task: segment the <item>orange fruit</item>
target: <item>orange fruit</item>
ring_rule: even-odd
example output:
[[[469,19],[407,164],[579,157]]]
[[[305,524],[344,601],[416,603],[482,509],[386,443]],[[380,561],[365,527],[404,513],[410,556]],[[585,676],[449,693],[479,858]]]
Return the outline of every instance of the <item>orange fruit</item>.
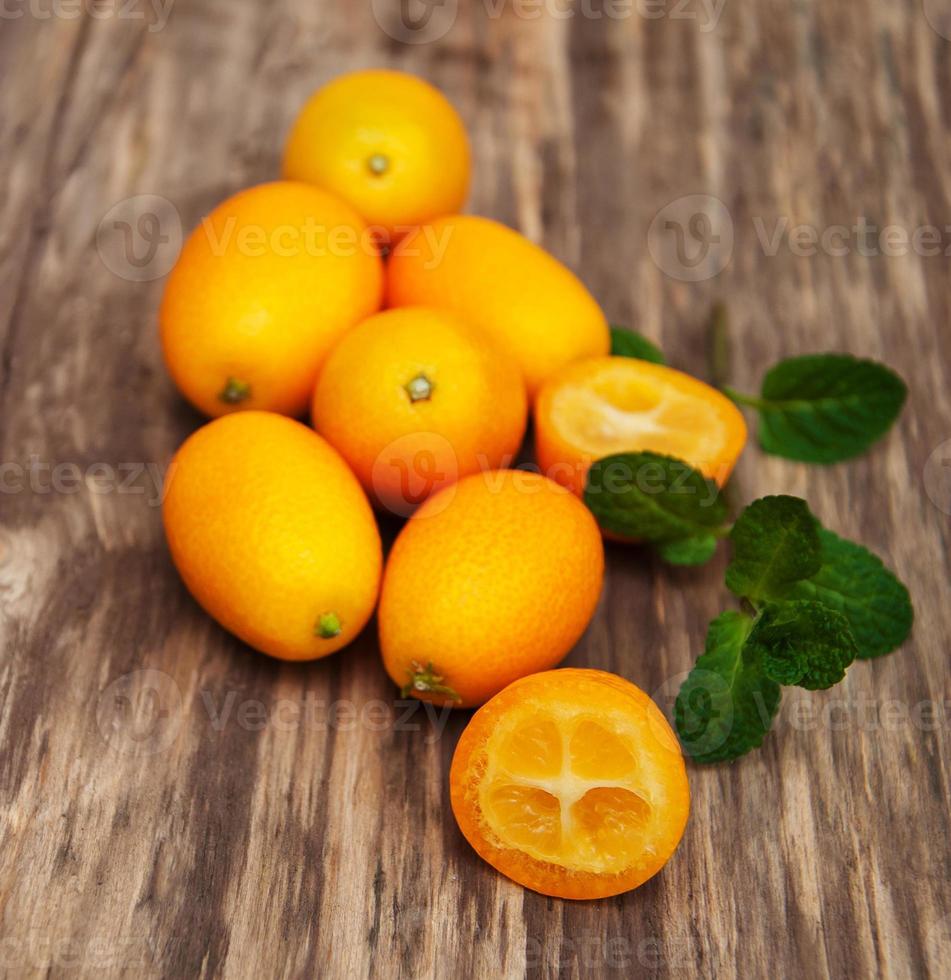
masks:
[[[386,508],[406,516],[426,496],[460,476],[511,464],[524,436],[527,412],[526,394],[520,372],[515,364],[497,352],[485,337],[452,312],[413,307],[377,313],[343,335],[324,362],[314,393],[312,411],[315,428],[342,454],[368,492]]]
[[[699,380],[674,369],[637,359],[613,356],[588,359],[568,366],[549,379],[539,394],[535,408],[535,441],[537,458],[543,473],[579,494],[583,493],[587,471],[595,460],[620,452],[652,451],[680,458],[720,485],[726,482],[745,444],[747,432],[743,415],[725,395]]]
[[[399,71],[370,70],[342,75],[316,91],[305,105],[294,123],[284,151],[283,176],[320,185],[351,204],[371,225],[384,231],[388,240],[415,225],[461,209],[467,195],[471,169],[469,144],[461,118],[443,94],[425,81]]]
[[[201,411],[213,417],[238,409],[265,409],[295,416],[305,413],[321,359],[342,332],[380,307],[383,264],[362,221],[350,207],[318,188],[299,183],[275,182],[246,189],[218,205],[190,235],[167,282],[160,314],[162,346],[169,371],[183,394]]]
[[[352,641],[371,616],[378,593],[382,562],[381,543],[370,505],[354,476],[334,449],[305,425],[276,414],[251,411],[226,416],[201,427],[184,443],[172,461],[165,487],[163,518],[172,558],[191,594],[224,627],[260,651],[285,660],[308,660],[326,656]]]
[[[664,867],[681,840],[689,813],[689,789],[681,749],[662,712],[642,690],[619,676],[597,670],[561,669],[530,675],[508,686],[475,714],[457,744],[450,775],[451,806],[461,831],[480,856],[507,877],[542,894],[569,899],[590,899],[615,895],[638,887]]]
[[[425,305],[453,310],[481,329],[520,365],[531,397],[551,374],[573,361],[590,356],[607,354],[610,347],[609,328],[601,309],[577,277],[552,256],[514,230],[487,218],[455,215],[442,218],[406,236],[394,250],[387,263],[386,290],[388,306]]]
[[[396,539],[386,565],[378,615],[382,659],[390,677],[408,693],[441,705],[479,706],[516,678],[557,665],[579,639],[593,616],[601,590],[604,562],[602,540],[593,516],[577,498],[537,473],[503,470],[469,476],[433,495],[415,512]]]

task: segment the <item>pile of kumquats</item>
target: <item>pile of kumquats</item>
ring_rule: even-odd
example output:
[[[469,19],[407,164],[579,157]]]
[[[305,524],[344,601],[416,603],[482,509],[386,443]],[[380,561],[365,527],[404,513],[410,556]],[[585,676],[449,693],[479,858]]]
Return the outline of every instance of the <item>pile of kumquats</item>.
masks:
[[[555,669],[585,631],[598,604],[605,567],[601,525],[622,538],[585,503],[586,479],[594,462],[630,450],[682,459],[715,489],[726,481],[747,439],[743,416],[728,397],[696,379],[645,358],[612,355],[611,329],[597,302],[572,271],[527,238],[490,218],[462,215],[470,180],[470,146],[459,115],[439,91],[416,77],[382,69],[340,76],[314,93],[296,119],[284,150],[282,179],[245,189],[213,208],[189,237],[166,284],[159,318],[164,358],[178,388],[210,421],[187,439],[170,466],[162,515],[173,560],[193,597],[225,628],[262,653],[293,662],[322,658],[352,643],[376,610],[384,669],[406,695],[476,711],[458,744],[450,776],[452,808],[462,832],[480,855],[509,878],[547,895],[598,898],[635,888],[656,873],[675,851],[687,823],[689,793],[681,745],[658,706],[629,680],[599,670]],[[408,517],[384,562],[375,511]],[[515,469],[531,413],[537,467]]]

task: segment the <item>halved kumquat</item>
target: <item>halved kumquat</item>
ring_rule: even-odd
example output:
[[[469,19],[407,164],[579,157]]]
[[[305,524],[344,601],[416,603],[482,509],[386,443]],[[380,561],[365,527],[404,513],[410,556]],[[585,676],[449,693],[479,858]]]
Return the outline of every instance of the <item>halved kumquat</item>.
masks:
[[[539,394],[536,407],[536,453],[544,474],[579,494],[583,493],[587,471],[595,460],[620,452],[653,451],[682,459],[722,486],[727,480],[745,444],[748,430],[741,412],[725,395],[696,378],[674,369],[633,358],[612,356],[591,358],[568,365],[547,381]]]
[[[641,689],[617,675],[590,669],[561,669],[538,673],[513,682],[479,710],[461,736],[450,771],[451,806],[464,837],[489,864],[521,885],[550,896],[575,899],[601,898],[634,889],[658,872],[676,850],[684,831],[689,810],[689,790],[681,748],[661,711]]]

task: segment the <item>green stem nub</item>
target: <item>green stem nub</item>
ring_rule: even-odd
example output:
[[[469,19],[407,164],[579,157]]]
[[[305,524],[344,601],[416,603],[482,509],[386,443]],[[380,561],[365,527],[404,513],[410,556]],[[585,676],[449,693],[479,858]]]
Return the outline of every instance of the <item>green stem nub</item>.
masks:
[[[317,636],[323,639],[330,639],[339,635],[342,629],[342,624],[338,615],[333,612],[327,612],[322,614],[319,618],[314,631]]]
[[[434,383],[423,373],[419,373],[406,384],[404,388],[412,402],[430,399],[435,387]]]
[[[379,153],[373,153],[367,160],[367,166],[371,173],[377,176],[383,175],[389,168],[390,163],[389,159],[385,154]]]
[[[218,398],[223,402],[230,405],[234,405],[239,404],[251,396],[251,387],[248,383],[232,377],[229,377],[223,390],[219,393]]]
[[[434,667],[431,661],[424,667],[420,662],[412,661],[412,668],[407,670],[410,681],[401,688],[401,697],[406,698],[416,693],[442,694],[457,702],[461,702],[461,698],[455,690],[443,683],[443,676],[435,673]]]

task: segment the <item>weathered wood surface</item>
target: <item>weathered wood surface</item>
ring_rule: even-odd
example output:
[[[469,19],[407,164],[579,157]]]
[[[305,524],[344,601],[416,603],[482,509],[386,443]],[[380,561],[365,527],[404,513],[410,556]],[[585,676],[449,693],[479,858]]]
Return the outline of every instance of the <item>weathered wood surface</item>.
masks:
[[[936,0],[729,3],[715,15],[698,2],[580,7],[570,20],[510,2],[464,4],[443,38],[410,45],[380,29],[373,8],[391,28],[398,4],[300,1],[175,0],[166,24],[148,5],[72,4],[9,2],[0,21],[0,437],[4,492],[0,496],[0,971],[3,975],[256,976],[714,976],[947,976],[951,961],[948,672],[951,440],[951,266],[951,19]],[[614,321],[628,322],[661,343],[677,366],[708,373],[704,325],[712,300],[728,301],[733,321],[732,381],[750,389],[779,355],[839,348],[886,359],[911,382],[911,399],[897,430],[867,457],[845,466],[813,469],[747,452],[735,480],[738,500],[777,490],[804,495],[826,524],[875,548],[910,586],[918,608],[914,638],[901,653],[855,667],[833,692],[789,696],[767,746],[733,766],[691,770],[693,813],[683,845],[664,873],[637,892],[594,904],[564,903],[525,892],[482,864],[458,835],[448,807],[446,773],[464,715],[435,730],[420,712],[401,724],[370,633],[348,652],[306,667],[283,666],[251,653],[204,617],[176,578],[163,545],[155,481],[197,419],[177,397],[161,367],[155,324],[161,279],[179,232],[229,192],[276,174],[282,136],[309,90],[345,69],[384,64],[416,71],[445,88],[471,128],[476,162],[471,208],[517,225],[580,271]],[[693,660],[708,620],[725,605],[721,559],[702,571],[666,570],[640,553],[611,548],[604,599],[589,632],[567,662],[613,669],[664,697]],[[809,256],[768,240],[778,227],[849,225],[939,226],[939,254],[886,254],[850,234]],[[670,201],[692,194],[718,197],[733,221],[732,255],[722,212],[686,230],[720,237],[692,282],[681,280],[670,228],[649,236],[653,216]],[[127,198],[145,193],[158,222],[130,223]]]

